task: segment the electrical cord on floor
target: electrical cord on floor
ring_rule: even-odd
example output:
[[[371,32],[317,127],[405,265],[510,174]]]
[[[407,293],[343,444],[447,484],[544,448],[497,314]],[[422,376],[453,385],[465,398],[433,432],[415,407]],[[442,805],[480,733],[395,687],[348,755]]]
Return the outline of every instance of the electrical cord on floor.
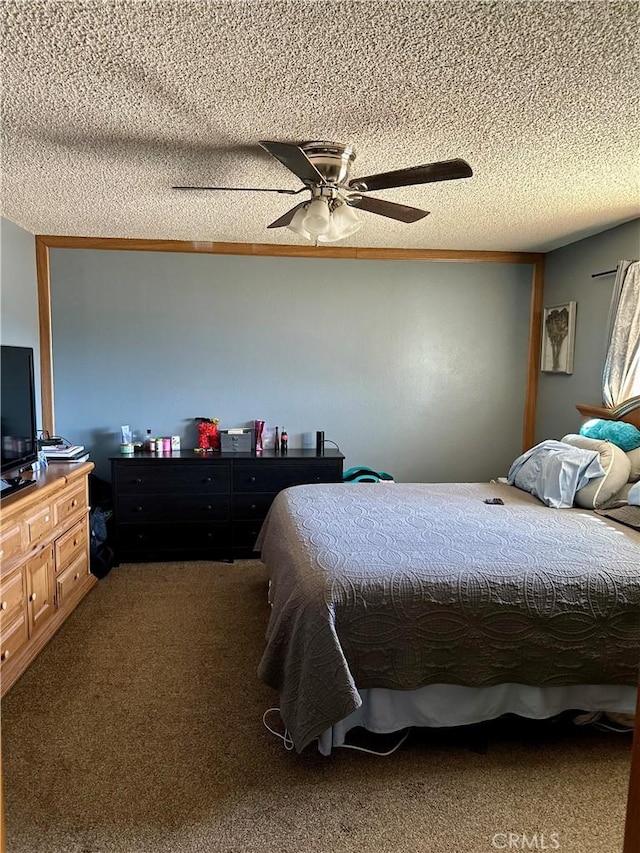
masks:
[[[344,743],[335,748],[340,748],[349,749],[362,752],[380,757],[385,757],[391,755],[401,747],[407,739],[412,729],[407,727],[407,730],[398,742],[389,750],[385,752],[381,752],[350,744]],[[266,729],[272,734],[283,741],[284,746],[287,751],[293,750],[294,746],[293,740],[286,727],[284,735],[278,732],[267,723],[267,715],[273,712],[280,712],[280,708],[274,707],[266,710],[263,715],[262,721]]]
[[[407,739],[411,731],[409,727],[398,743],[394,745],[391,749],[385,752],[381,752],[350,744],[343,743],[338,746],[338,748],[350,749],[381,757],[385,757],[390,755],[397,751],[404,743]]]
[[[280,708],[274,707],[266,710],[263,715],[263,723],[268,731],[283,741],[285,749],[289,751],[293,750],[294,746],[293,740],[287,729],[285,727],[285,734],[283,735],[270,727],[266,720],[267,714],[274,712],[280,712]]]

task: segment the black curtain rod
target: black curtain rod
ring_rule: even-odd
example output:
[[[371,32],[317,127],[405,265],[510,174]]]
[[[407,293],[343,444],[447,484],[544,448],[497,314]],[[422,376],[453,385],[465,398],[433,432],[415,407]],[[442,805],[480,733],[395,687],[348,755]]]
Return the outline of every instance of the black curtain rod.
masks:
[[[615,274],[617,273],[617,268],[615,269],[598,273],[591,276],[593,278]]]

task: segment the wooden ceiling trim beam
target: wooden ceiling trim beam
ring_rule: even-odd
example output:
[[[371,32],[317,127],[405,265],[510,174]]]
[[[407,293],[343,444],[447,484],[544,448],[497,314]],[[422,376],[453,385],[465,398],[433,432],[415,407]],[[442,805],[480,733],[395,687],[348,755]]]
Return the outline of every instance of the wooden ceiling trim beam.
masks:
[[[409,260],[533,264],[545,256],[539,253],[530,253],[470,250],[414,249],[372,247],[354,247],[298,245],[167,240],[41,235],[37,238],[44,242],[47,247],[131,251],[147,251],[289,257],[345,258],[374,260]]]

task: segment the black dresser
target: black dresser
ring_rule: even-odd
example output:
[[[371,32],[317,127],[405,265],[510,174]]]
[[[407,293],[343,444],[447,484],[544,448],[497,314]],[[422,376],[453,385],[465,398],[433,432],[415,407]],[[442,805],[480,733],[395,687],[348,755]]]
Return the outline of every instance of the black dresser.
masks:
[[[200,559],[220,559],[247,558],[254,555],[253,548],[263,520],[276,494],[286,487],[303,484],[341,482],[344,456],[335,450],[318,457],[315,450],[291,450],[283,455],[268,451],[259,456],[252,453],[230,453],[200,454],[190,451],[168,454],[143,453],[111,458],[116,544],[119,560],[131,562]]]

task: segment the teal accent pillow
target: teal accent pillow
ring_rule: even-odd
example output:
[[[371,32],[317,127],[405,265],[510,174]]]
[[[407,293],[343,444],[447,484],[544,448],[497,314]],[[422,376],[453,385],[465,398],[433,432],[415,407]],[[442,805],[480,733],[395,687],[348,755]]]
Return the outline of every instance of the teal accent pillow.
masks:
[[[609,441],[619,447],[626,452],[640,447],[640,431],[634,425],[620,421],[614,421],[603,419],[594,419],[586,422],[580,427],[580,435],[590,438]]]

